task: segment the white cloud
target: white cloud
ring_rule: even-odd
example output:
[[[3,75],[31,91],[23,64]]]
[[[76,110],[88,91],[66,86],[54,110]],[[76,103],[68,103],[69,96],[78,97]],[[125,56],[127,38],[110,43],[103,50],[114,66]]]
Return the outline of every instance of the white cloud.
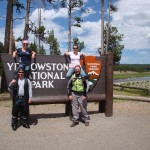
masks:
[[[118,11],[112,15],[112,24],[118,28],[119,32],[120,33],[124,34],[124,38],[123,43],[125,45],[125,49],[143,49],[150,48],[150,25],[150,21],[149,17],[150,11],[149,7],[150,5],[150,1],[136,0],[122,0],[115,3],[118,8]]]
[[[47,19],[51,19],[52,20],[58,18],[67,18],[68,17],[68,13],[66,8],[62,8],[57,11],[53,10],[55,9],[50,10],[46,10],[43,12],[43,16]]]
[[[42,13],[41,13],[44,18],[42,18],[42,24],[45,26],[46,30],[46,31],[51,30],[53,29],[54,31],[55,36],[60,44],[64,42],[67,42],[67,32],[64,28],[63,26],[59,25],[59,24],[54,22],[53,20],[57,18],[66,18],[67,16],[65,12],[66,12],[66,10],[60,9],[56,12],[52,9],[53,10],[42,10]],[[15,36],[16,34],[16,38],[20,36],[23,36],[24,25],[24,21],[22,21],[22,23],[16,26],[15,25],[14,31]],[[36,9],[31,13],[30,19],[30,21],[31,19],[34,24],[35,22],[36,27],[38,27],[38,10]],[[33,34],[29,34],[29,41],[32,42],[34,41],[34,37],[35,38]],[[18,42],[16,42],[17,47],[22,45]]]
[[[85,9],[89,12],[87,13],[82,13],[81,18],[85,17],[89,17],[91,15],[96,14],[96,11],[92,10],[94,9],[90,7]]]
[[[42,20],[44,27],[45,25],[46,30],[50,30],[53,29],[56,37],[60,45],[60,50],[61,48],[62,52],[66,51],[67,47],[68,37],[68,27],[64,26],[62,26],[62,24],[55,23],[54,20],[54,19],[59,18],[66,18],[68,14],[67,13],[66,9],[60,9],[56,12],[53,10],[43,10],[42,12],[42,16],[44,16],[44,20]],[[100,46],[100,21],[96,22],[85,22],[81,23],[82,28],[74,27],[72,25],[72,38],[77,37],[78,37],[80,41],[84,41],[85,45],[85,50],[89,51],[96,51]],[[30,17],[32,21],[33,21],[37,24],[38,23],[37,19],[38,20],[37,16],[38,12],[37,10],[38,9],[34,10]],[[91,7],[91,14],[95,13]],[[30,38],[32,42],[33,39],[34,38]],[[19,28],[21,27],[17,27],[17,29]],[[29,36],[32,37],[34,36]],[[23,30],[22,28],[21,30]]]
[[[84,41],[85,47],[85,49],[88,53],[88,51],[93,53],[94,54],[95,54],[97,50],[100,46],[101,38],[100,40],[101,34],[101,28],[100,30],[101,24],[100,26],[101,22],[100,21],[96,22],[92,22],[86,21],[88,22],[84,22],[80,25],[82,25],[82,28],[73,28],[73,34],[77,36],[75,37],[78,37],[80,41]]]

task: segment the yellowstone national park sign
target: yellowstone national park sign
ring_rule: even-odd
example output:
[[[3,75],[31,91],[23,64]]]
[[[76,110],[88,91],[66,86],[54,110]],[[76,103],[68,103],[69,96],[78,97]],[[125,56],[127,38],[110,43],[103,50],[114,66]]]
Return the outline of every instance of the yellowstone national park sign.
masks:
[[[58,56],[56,55],[52,56],[48,56],[38,55],[36,59],[36,63],[32,63],[31,65],[32,75],[33,80],[32,78],[33,95],[39,96],[50,95],[60,95],[67,94],[67,84],[68,80],[66,78],[66,74],[68,69],[68,65],[65,60],[64,56]],[[100,60],[97,60],[97,57],[93,56],[88,56],[84,57],[84,63],[82,59],[81,63],[84,70],[85,68],[85,72],[89,75],[89,79],[92,84],[91,90],[94,88],[100,76],[101,72],[102,64]],[[11,55],[6,54],[2,54],[2,58],[7,84],[8,85],[10,81],[11,81],[14,75],[14,71],[16,70],[17,66]]]

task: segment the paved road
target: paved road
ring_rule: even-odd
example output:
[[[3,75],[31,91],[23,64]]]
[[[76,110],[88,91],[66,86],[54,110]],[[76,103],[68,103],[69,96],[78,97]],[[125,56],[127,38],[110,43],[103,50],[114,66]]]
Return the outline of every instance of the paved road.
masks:
[[[120,103],[114,103],[114,113],[113,117],[107,117],[103,114],[93,113],[92,112],[97,110],[97,105],[92,103],[88,105],[88,109],[90,113],[90,118],[91,118],[89,127],[85,127],[83,123],[81,123],[77,126],[71,129],[69,126],[71,122],[64,114],[64,105],[48,105],[32,106],[30,107],[31,117],[30,123],[32,128],[26,129],[21,126],[17,131],[12,131],[10,127],[10,123],[11,115],[10,117],[11,110],[10,103],[5,103],[1,104],[0,111],[0,150],[149,150],[150,146],[150,103],[136,102],[124,102]]]

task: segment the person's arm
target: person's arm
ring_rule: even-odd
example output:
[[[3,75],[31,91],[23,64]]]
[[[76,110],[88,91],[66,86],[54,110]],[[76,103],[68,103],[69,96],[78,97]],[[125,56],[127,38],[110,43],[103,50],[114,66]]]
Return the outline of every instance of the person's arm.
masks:
[[[68,82],[67,88],[68,90],[68,96],[71,101],[72,97],[72,80],[71,78]]]
[[[28,103],[31,103],[32,101],[32,85],[30,80],[28,78],[28,84],[29,94],[29,98]]]
[[[84,53],[80,53],[80,56],[83,57],[86,55]]]
[[[70,56],[70,53],[68,51],[63,54],[69,56]]]
[[[9,92],[14,89],[14,85],[16,82],[16,80],[14,79],[9,83],[8,90]]]
[[[84,86],[84,90],[85,88],[83,96],[85,96],[86,98],[87,94],[87,81],[85,79],[83,82]]]
[[[17,52],[17,51],[16,49],[13,53],[12,57],[15,58],[16,58]]]
[[[31,53],[33,55],[31,56],[33,60],[35,58],[36,54],[33,50]]]

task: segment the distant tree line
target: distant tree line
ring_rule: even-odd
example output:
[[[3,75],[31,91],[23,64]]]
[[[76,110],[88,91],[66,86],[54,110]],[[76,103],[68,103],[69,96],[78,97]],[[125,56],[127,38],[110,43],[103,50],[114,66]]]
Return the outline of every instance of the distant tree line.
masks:
[[[114,71],[121,71],[119,72],[124,71],[124,72],[128,71],[143,72],[150,72],[150,64],[121,64],[117,65],[114,65],[114,69],[113,67]]]

